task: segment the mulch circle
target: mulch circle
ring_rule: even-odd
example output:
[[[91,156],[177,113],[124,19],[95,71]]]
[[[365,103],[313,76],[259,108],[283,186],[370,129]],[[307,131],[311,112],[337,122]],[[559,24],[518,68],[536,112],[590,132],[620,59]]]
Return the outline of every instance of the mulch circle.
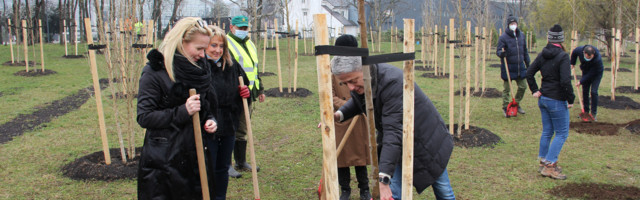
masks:
[[[64,55],[62,56],[63,58],[72,59],[85,58],[85,56],[83,55]]]
[[[474,87],[469,88],[472,92],[472,96],[474,97],[489,98],[498,98],[502,97],[502,92],[495,88],[485,88],[485,92],[479,91],[473,92],[474,91]],[[460,91],[458,90],[459,91],[455,91],[454,95],[458,96],[459,94],[460,96]],[[463,90],[463,94],[466,94],[466,90]]]
[[[501,66],[501,64],[490,64],[489,67],[494,68],[500,68]]]
[[[433,71],[434,69],[434,68],[430,66],[416,65],[414,69],[418,71]]]
[[[276,48],[274,47],[267,47],[266,50],[276,50]]]
[[[122,162],[120,149],[116,148],[110,148],[111,164],[106,166],[103,151],[98,151],[82,157],[78,158],[72,162],[62,167],[63,175],[74,180],[92,180],[109,181],[121,179],[135,179],[137,176],[140,154],[142,147],[137,147],[135,151],[136,155],[133,160],[127,160],[127,164]]]
[[[454,58],[462,58],[458,55],[454,55]]]
[[[618,68],[617,72],[632,72],[630,69],[624,68]],[[604,71],[611,71],[611,68],[604,68]]]
[[[424,73],[420,76],[423,77],[427,78],[444,79],[448,79],[449,77],[449,73],[445,73],[444,75],[438,74],[440,75],[434,75],[434,73]],[[457,78],[456,74],[455,76],[454,74],[454,78]]]
[[[274,76],[275,74],[276,73],[268,72],[263,72],[265,73],[261,72],[258,72],[258,75],[261,77],[270,76]]]
[[[282,92],[279,91],[279,88],[272,88],[265,91],[264,92],[265,95],[269,97],[280,97],[291,98],[302,97],[306,97],[312,94],[312,92],[307,89],[303,88],[297,88],[295,92],[291,93],[288,92],[288,88],[284,87]]]
[[[624,96],[615,96],[616,100],[614,101],[611,100],[611,96],[598,96],[598,106],[611,109],[627,110],[628,109],[636,110],[640,109],[640,103],[635,102],[634,100],[628,97]]]
[[[619,128],[621,128],[621,125],[602,122],[570,122],[570,128],[574,130],[579,133],[596,135],[605,136],[617,135],[618,133]]]
[[[631,186],[626,186],[606,184],[590,183],[568,183],[568,184],[557,186],[550,190],[549,193],[555,196],[563,198],[572,198],[594,200],[602,199],[617,200],[625,200],[640,199],[640,188]]]
[[[13,137],[19,136],[26,132],[31,131],[41,126],[46,127],[46,125],[41,125],[49,122],[54,118],[61,116],[78,108],[86,102],[93,93],[93,87],[91,86],[80,89],[76,93],[55,101],[47,103],[43,106],[39,106],[37,110],[30,114],[21,114],[10,121],[0,125],[0,144],[2,144],[12,140]],[[100,88],[103,89],[107,87],[107,79],[100,79]]]
[[[625,129],[629,130],[631,133],[636,134],[640,134],[640,119],[629,122],[626,126]]]
[[[20,61],[17,61],[13,63],[10,61],[8,61],[2,64],[5,66],[17,66],[24,67],[26,64],[24,60]],[[34,61],[29,61],[29,65],[32,66],[39,65],[39,63],[37,63]]]
[[[45,68],[44,72],[40,69],[36,69],[34,70],[30,70],[29,72],[22,70],[17,72],[12,75],[16,76],[35,77],[50,75],[53,74],[55,74],[58,72],[52,70],[46,69]]]
[[[625,93],[632,93],[639,94],[640,92],[640,88],[637,90],[633,88],[635,87],[631,86],[619,86],[621,87],[616,87],[616,92]]]
[[[501,138],[487,129],[481,128],[474,126],[469,126],[469,130],[462,129],[462,133],[460,136],[457,130],[458,125],[454,123],[454,136],[453,138],[455,147],[456,146],[468,148],[475,147],[492,147],[496,144],[501,141]],[[449,127],[448,123],[446,126]]]

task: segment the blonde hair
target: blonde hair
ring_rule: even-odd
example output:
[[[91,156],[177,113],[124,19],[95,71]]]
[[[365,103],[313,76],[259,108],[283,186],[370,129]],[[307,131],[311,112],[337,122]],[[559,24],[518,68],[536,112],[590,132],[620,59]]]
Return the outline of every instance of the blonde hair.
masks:
[[[223,71],[228,62],[230,66],[233,65],[229,51],[227,38],[225,33],[224,30],[217,26],[211,25],[207,26],[212,30],[212,40],[214,36],[215,37],[220,37],[223,41],[223,52],[221,57],[223,69]]]
[[[165,68],[171,80],[175,81],[174,77],[173,68],[173,61],[175,53],[177,50],[180,54],[184,55],[184,49],[182,43],[185,42],[191,42],[194,38],[196,34],[206,35],[210,37],[212,36],[212,32],[200,18],[190,17],[180,19],[175,25],[166,35],[163,41],[160,45],[158,49],[164,56],[164,62]],[[192,61],[190,61],[194,66],[199,67],[197,64]]]

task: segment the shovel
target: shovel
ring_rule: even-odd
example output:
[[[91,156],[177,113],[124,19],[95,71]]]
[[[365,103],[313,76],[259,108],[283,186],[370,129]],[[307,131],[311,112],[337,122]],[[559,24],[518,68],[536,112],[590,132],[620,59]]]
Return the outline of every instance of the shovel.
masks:
[[[507,107],[506,113],[506,117],[517,117],[518,109],[518,104],[515,100],[515,98],[512,87],[510,75],[509,68],[508,64],[506,60],[506,55],[504,59],[503,57],[503,60],[505,64],[506,73],[508,78],[509,89],[511,98],[512,98],[512,102],[509,103]],[[504,47],[502,50],[504,51]]]
[[[200,124],[200,119],[199,112],[196,112],[192,117],[193,124],[194,130],[194,135],[195,139],[198,164],[200,179],[201,184],[202,196],[204,200],[208,200],[210,199],[206,168],[205,163],[204,153],[203,146]],[[196,95],[196,89],[189,89],[189,95],[191,96]]]
[[[595,120],[592,114],[588,113],[585,113],[583,101],[581,94],[581,88],[578,86],[576,86],[578,97],[581,108],[581,112],[579,115],[579,116],[583,122],[590,122],[595,121]],[[577,76],[575,70],[575,68],[572,68],[572,70],[574,77],[574,81],[577,82]]]
[[[243,103],[244,113],[246,123],[248,142],[249,146],[250,158],[252,170],[252,180],[255,200],[260,200],[259,185],[257,175],[257,167],[255,155],[254,145],[250,115],[249,110],[248,103],[246,98],[242,98]],[[244,86],[244,81],[242,76],[239,77],[239,82],[240,86]]]

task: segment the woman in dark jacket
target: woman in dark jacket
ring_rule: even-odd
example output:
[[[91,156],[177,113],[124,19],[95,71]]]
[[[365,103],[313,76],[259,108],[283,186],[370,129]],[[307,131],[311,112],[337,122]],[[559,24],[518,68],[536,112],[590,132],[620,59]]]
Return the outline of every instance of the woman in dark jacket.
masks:
[[[207,154],[209,159],[210,182],[212,182],[211,193],[211,199],[225,199],[229,178],[228,170],[230,169],[231,161],[231,155],[234,147],[235,139],[235,133],[239,125],[239,117],[244,110],[242,100],[242,98],[247,98],[251,95],[247,86],[249,82],[241,66],[231,58],[228,50],[227,43],[224,31],[220,28],[216,26],[209,26],[213,33],[209,45],[206,49],[207,61],[210,65],[213,84],[216,89],[217,96],[219,97],[219,105],[217,114],[218,118],[218,131],[212,135],[207,135],[204,139],[208,150]],[[238,79],[241,75],[243,77],[245,86],[241,87]]]
[[[564,143],[568,136],[569,128],[569,113],[568,108],[571,108],[575,98],[571,83],[571,72],[569,55],[565,51],[565,49],[562,44],[564,37],[562,29],[559,25],[555,25],[548,31],[548,40],[549,42],[527,70],[527,80],[534,97],[539,98],[538,104],[540,108],[543,128],[540,140],[539,156],[540,162],[540,173],[546,177],[551,177],[555,179],[566,179],[565,175],[561,173],[561,168],[557,166],[558,157]],[[540,70],[542,77],[542,81],[541,88],[539,89],[534,76]],[[555,132],[555,138],[551,141]]]
[[[204,57],[204,52],[210,40],[211,32],[199,18],[184,18],[176,23],[175,27],[169,32],[158,49],[150,51],[147,57],[149,61],[144,68],[140,79],[137,109],[137,121],[146,131],[139,165],[138,178],[138,199],[202,199],[196,153],[192,115],[199,111],[201,121],[200,123],[206,135],[216,132],[217,126],[214,116],[216,109],[216,94],[212,86],[210,69]],[[190,97],[188,92],[189,88],[195,88],[198,94]]]

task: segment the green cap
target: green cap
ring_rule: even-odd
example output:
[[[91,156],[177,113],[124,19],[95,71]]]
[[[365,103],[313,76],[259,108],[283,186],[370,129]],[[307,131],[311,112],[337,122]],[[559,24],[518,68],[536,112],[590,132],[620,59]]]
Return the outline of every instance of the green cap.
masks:
[[[236,16],[231,20],[231,24],[235,26],[241,27],[245,27],[249,25],[248,24],[249,21],[247,17],[242,15],[238,15],[240,16]]]

